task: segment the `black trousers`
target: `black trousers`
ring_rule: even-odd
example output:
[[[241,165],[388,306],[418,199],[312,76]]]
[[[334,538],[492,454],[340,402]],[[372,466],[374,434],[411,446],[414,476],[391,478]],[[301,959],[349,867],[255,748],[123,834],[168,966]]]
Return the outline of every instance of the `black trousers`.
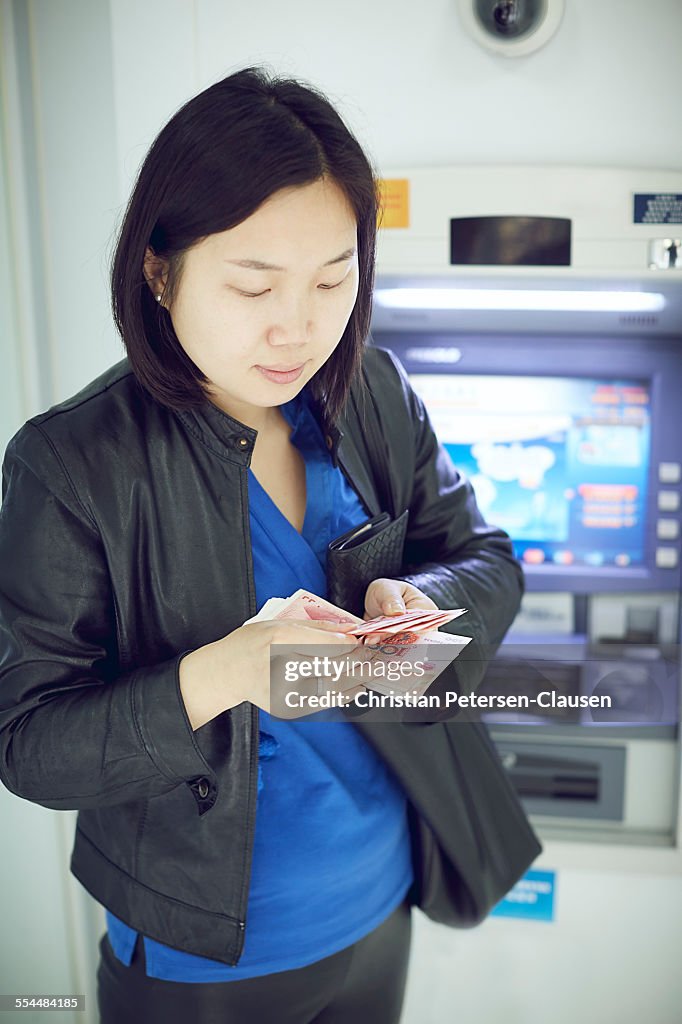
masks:
[[[204,983],[177,982],[146,977],[143,940],[138,936],[130,967],[126,967],[115,957],[106,932],[99,943],[100,961],[97,972],[97,989],[100,1024],[244,1024],[398,1024],[404,997],[411,938],[411,909],[405,900],[380,926],[353,945],[305,967],[250,979]]]

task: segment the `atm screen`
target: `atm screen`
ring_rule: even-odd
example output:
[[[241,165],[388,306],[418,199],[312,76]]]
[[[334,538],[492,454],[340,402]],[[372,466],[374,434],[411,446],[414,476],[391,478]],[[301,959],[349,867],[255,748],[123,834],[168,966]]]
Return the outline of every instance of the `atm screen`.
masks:
[[[431,374],[410,374],[413,389],[422,397],[437,434],[458,469],[471,479],[480,509],[487,521],[505,529],[514,541],[516,556],[528,565],[616,567],[637,567],[645,564],[647,492],[650,456],[650,382],[642,380],[590,379],[574,377]]]

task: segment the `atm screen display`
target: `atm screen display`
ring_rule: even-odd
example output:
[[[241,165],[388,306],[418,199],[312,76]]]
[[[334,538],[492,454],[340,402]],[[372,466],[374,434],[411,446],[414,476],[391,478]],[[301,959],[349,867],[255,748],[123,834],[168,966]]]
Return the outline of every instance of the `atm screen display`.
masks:
[[[527,565],[618,567],[637,567],[645,564],[647,492],[650,456],[650,382],[639,380],[590,379],[573,377],[430,374],[410,374],[413,387],[422,398],[440,441],[444,444],[457,468],[471,479],[481,511],[488,522],[503,527],[512,538],[517,556]]]

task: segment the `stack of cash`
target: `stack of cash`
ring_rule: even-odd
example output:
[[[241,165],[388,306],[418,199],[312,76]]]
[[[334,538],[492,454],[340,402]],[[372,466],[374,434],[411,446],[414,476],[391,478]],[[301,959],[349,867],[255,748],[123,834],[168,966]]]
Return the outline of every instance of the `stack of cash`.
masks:
[[[382,616],[369,620],[361,619],[308,591],[301,589],[286,598],[271,598],[249,622],[265,620],[323,621],[334,623],[336,631],[358,641],[357,646],[339,656],[329,647],[335,664],[334,673],[325,673],[318,679],[318,692],[342,691],[345,700],[351,701],[356,693],[369,689],[382,693],[409,693],[419,697],[448,664],[452,662],[470,641],[468,637],[438,632],[440,627],[464,614],[467,609],[417,609],[390,616]],[[320,634],[320,646],[324,645],[324,633]]]

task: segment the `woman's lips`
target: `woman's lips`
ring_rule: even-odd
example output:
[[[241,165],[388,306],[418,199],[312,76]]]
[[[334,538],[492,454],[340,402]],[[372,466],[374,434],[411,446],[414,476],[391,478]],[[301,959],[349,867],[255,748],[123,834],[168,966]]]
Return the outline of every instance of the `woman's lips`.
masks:
[[[280,384],[287,384],[296,380],[302,372],[304,364],[303,364],[288,370],[280,370],[256,365],[256,369],[267,379]]]

